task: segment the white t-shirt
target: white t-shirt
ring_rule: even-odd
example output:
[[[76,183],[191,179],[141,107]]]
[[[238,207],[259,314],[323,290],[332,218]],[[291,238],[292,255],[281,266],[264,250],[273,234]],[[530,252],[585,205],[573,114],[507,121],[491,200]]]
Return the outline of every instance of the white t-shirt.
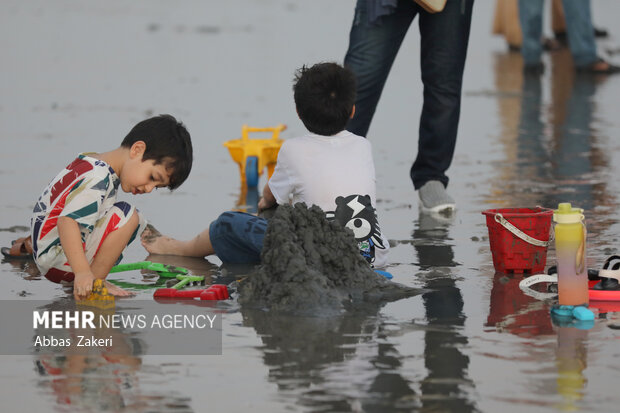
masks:
[[[370,141],[345,130],[333,136],[325,136],[310,134],[285,141],[279,152],[276,166],[273,174],[269,181],[269,186],[278,204],[305,202],[308,206],[316,205],[325,211],[328,219],[335,219],[343,225],[353,230],[363,255],[376,268],[383,268],[387,263],[388,240],[381,232],[375,212],[376,200],[376,188],[375,171]]]

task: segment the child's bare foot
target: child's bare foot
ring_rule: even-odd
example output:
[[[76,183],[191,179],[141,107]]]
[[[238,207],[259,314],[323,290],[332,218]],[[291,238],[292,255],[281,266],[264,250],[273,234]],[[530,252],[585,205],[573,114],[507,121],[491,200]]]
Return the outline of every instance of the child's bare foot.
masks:
[[[142,242],[151,242],[155,240],[157,238],[162,236],[162,234],[151,224],[147,224],[143,232],[142,233],[141,238]]]
[[[109,294],[114,296],[123,297],[133,296],[135,294],[131,292],[123,289],[113,284],[108,281],[105,281],[105,286]]]
[[[173,238],[162,235],[154,226],[148,224],[143,232],[141,236],[141,242],[144,248],[151,254],[159,254],[180,255],[177,246],[178,248],[179,241]]]

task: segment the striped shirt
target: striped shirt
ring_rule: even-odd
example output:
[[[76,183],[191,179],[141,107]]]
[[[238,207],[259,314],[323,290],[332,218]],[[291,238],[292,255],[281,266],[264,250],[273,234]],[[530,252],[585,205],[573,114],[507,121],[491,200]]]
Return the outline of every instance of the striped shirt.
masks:
[[[58,218],[64,216],[72,218],[78,223],[84,243],[87,234],[91,233],[110,208],[115,204],[120,180],[114,170],[106,163],[82,153],[57,175],[44,190],[34,207],[31,222],[31,230],[35,260],[39,268],[47,268],[49,263],[53,262],[58,255],[63,254],[57,227]]]

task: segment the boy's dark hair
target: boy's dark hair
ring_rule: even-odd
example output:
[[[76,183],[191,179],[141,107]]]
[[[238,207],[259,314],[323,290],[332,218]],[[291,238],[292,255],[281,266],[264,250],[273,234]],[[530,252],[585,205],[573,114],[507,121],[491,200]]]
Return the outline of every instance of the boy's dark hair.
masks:
[[[331,136],[345,129],[354,106],[356,95],[356,83],[354,74],[351,70],[335,63],[318,63],[309,68],[304,66],[296,71],[293,88],[295,104],[299,117],[310,132],[326,136]]]
[[[156,164],[165,163],[166,169],[173,169],[168,187],[171,191],[180,186],[187,178],[191,170],[193,159],[193,150],[189,133],[183,124],[170,115],[164,114],[141,121],[134,126],[121,143],[121,147],[130,148],[136,141],[144,141],[146,145],[142,160],[154,160]]]

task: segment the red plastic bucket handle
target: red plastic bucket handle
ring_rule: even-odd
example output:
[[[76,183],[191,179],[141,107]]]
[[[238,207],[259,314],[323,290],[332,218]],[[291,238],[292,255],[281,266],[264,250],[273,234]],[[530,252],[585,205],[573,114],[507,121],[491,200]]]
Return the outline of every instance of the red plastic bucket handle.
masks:
[[[501,225],[506,229],[519,238],[528,243],[536,246],[543,247],[547,247],[552,243],[551,239],[548,241],[542,241],[534,238],[526,234],[520,230],[515,226],[503,217],[501,213],[496,213],[494,216],[495,221]]]

